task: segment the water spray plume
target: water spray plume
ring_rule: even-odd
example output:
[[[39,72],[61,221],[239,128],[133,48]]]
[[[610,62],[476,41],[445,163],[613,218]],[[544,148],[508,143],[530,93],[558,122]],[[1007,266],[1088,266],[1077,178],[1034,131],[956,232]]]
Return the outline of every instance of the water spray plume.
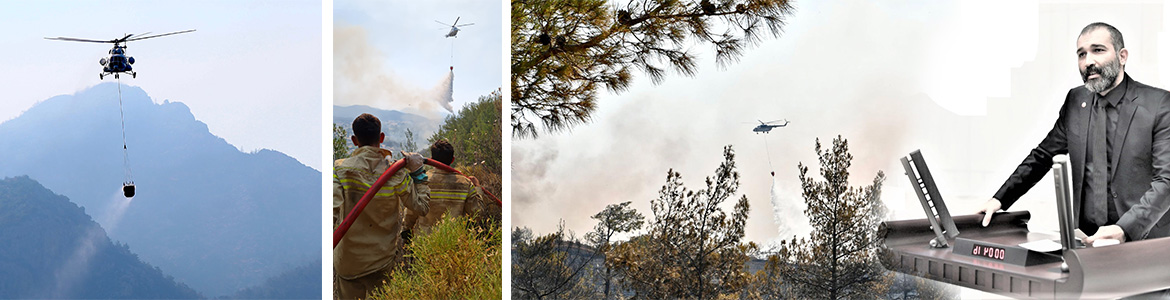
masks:
[[[437,86],[435,95],[437,95],[436,101],[445,109],[450,113],[454,113],[452,105],[453,99],[453,65],[449,70],[447,77]]]
[[[775,224],[778,226],[778,239],[783,240],[790,238],[795,235],[805,235],[812,230],[808,224],[807,217],[803,215],[804,208],[801,204],[795,201],[785,201],[785,198],[792,199],[800,199],[795,197],[786,197],[782,196],[783,192],[776,177],[772,177],[772,185],[770,193],[770,197],[773,210]]]
[[[114,231],[132,200],[131,198],[122,197],[120,192],[110,197],[109,205],[99,224],[107,224],[105,230],[99,225],[92,226],[87,229],[78,242],[77,247],[70,256],[55,273],[56,280],[51,289],[53,293],[52,298],[63,298],[69,296],[79,279],[83,278],[90,269],[90,260],[106,243],[108,239],[107,233]]]

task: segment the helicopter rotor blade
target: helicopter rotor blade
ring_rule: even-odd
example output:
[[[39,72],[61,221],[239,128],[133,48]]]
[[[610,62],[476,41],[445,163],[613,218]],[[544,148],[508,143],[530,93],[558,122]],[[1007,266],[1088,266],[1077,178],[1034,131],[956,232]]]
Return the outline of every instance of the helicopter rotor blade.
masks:
[[[45,37],[45,39],[50,40],[70,41],[81,42],[105,43],[113,43],[116,41],[110,40],[100,40],[82,39],[78,38],[60,37],[51,38],[49,37]]]
[[[475,25],[474,23],[466,23],[468,24],[459,25],[456,27],[461,27]]]
[[[457,18],[453,24],[451,25],[454,26],[458,25],[458,22],[461,17],[457,17]]]
[[[151,32],[144,32],[146,33],[138,34],[125,34],[122,38],[116,39],[113,41],[116,43],[123,43],[129,40],[133,37],[141,36],[149,34]]]
[[[435,20],[435,22],[445,26],[448,27],[453,27],[452,25],[441,22],[442,21]]]
[[[165,36],[178,34],[192,32],[196,31],[194,28],[190,30],[178,31],[169,33],[140,37],[135,37],[124,40],[127,41],[135,41],[152,38],[161,37]]]
[[[151,34],[151,32],[143,32],[145,33],[138,34],[134,34],[127,36],[130,37],[138,37],[145,36],[149,34]]]

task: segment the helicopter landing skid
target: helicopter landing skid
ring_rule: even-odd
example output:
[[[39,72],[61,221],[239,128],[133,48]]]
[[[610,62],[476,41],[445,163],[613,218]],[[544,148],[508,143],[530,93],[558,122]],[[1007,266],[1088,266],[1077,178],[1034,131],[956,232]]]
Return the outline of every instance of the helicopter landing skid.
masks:
[[[132,78],[136,78],[136,72],[129,71],[127,72],[111,72],[101,73],[99,74],[99,78],[100,80],[104,80],[104,76],[110,75],[114,75],[116,79],[120,79],[120,74],[122,73],[126,73],[131,74]]]

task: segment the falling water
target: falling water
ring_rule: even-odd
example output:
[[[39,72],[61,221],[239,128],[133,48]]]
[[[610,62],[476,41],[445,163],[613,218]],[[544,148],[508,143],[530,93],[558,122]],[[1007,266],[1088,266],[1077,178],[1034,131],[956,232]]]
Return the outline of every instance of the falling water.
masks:
[[[90,260],[108,239],[106,233],[114,231],[132,199],[124,197],[120,188],[109,200],[100,224],[107,224],[108,228],[104,229],[100,226],[90,226],[81,237],[73,254],[55,271],[56,282],[48,289],[54,292],[51,298],[63,298],[72,296],[72,289],[79,279],[84,277],[90,268]]]
[[[791,239],[793,235],[800,236],[806,236],[811,230],[807,218],[804,214],[805,206],[798,193],[794,192],[787,192],[783,191],[778,181],[777,177],[772,177],[772,185],[770,196],[775,223],[778,227],[778,240],[784,240]]]
[[[440,83],[435,90],[437,95],[436,100],[439,104],[449,112],[454,114],[453,108],[451,103],[454,101],[453,96],[453,67],[451,67],[447,76]]]

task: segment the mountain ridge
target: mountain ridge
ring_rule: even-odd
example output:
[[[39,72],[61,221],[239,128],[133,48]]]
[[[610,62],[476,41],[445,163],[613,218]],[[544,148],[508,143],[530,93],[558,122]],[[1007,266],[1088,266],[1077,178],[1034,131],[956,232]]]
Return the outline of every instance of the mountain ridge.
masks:
[[[413,113],[397,110],[388,110],[362,105],[337,106],[333,105],[333,123],[344,127],[352,134],[351,124],[356,117],[363,113],[369,113],[379,118],[382,123],[382,130],[386,137],[385,146],[398,149],[405,141],[405,130],[410,129],[414,135],[416,146],[423,147],[426,139],[438,131],[443,119],[433,119]],[[414,149],[418,152],[422,149]]]
[[[141,87],[104,83],[67,95],[59,95],[39,102],[16,118],[0,123],[0,153],[7,159],[0,166],[0,176],[28,175],[46,187],[69,198],[103,225],[117,222],[117,227],[108,233],[111,238],[133,245],[141,258],[210,297],[226,295],[280,274],[286,266],[320,258],[320,217],[321,173],[283,153],[269,148],[246,152],[209,132],[207,125],[197,119],[183,102],[168,100],[156,104]],[[127,178],[136,182],[137,196],[124,212],[120,221],[102,217],[110,215],[109,197]],[[123,111],[125,116],[125,135],[130,169],[124,168],[121,119]],[[119,109],[119,87],[123,110]]]
[[[203,296],[152,265],[144,262],[123,243],[113,243],[107,236],[105,230],[79,207],[64,196],[55,193],[27,176],[0,178],[0,225],[0,238],[8,242],[0,245],[0,289],[0,298],[199,298]]]

